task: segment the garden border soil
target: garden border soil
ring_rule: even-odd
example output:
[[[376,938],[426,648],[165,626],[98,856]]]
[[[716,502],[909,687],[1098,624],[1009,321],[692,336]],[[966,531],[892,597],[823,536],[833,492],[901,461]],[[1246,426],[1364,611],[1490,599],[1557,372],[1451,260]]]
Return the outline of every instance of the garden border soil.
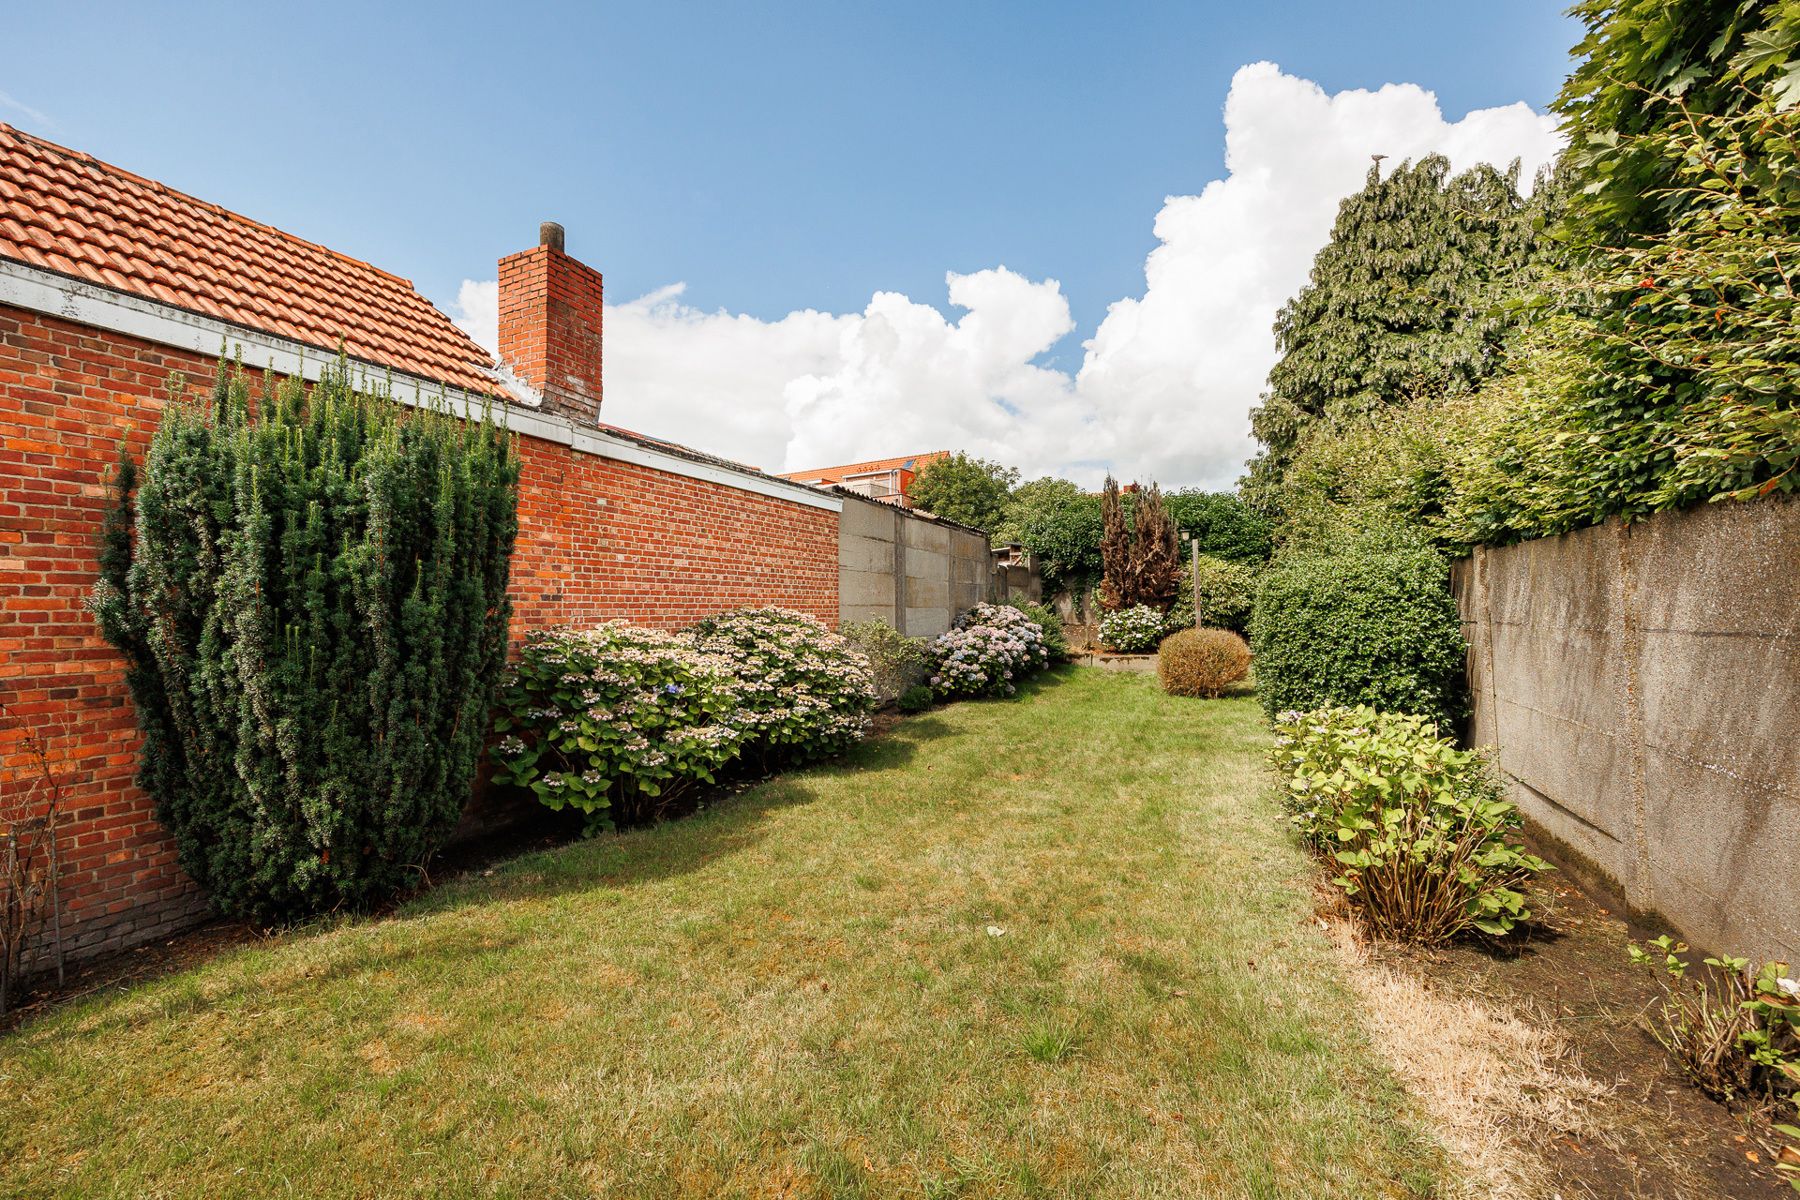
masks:
[[[1660,994],[1651,975],[1627,961],[1626,942],[1664,932],[1631,927],[1603,895],[1591,895],[1559,872],[1534,888],[1535,921],[1516,946],[1503,951],[1470,943],[1436,951],[1382,944],[1375,958],[1454,996],[1509,1009],[1554,1030],[1570,1047],[1576,1066],[1612,1089],[1592,1114],[1612,1143],[1563,1137],[1523,1148],[1542,1157],[1559,1183],[1562,1199],[1628,1197],[1646,1200],[1790,1200],[1795,1194],[1772,1169],[1778,1144],[1767,1120],[1711,1100],[1693,1087],[1643,1025]]]

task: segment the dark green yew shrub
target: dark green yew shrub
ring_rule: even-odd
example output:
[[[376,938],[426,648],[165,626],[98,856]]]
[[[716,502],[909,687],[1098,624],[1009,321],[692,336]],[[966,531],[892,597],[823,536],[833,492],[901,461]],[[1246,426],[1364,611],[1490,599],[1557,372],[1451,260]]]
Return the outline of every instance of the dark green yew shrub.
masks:
[[[1422,715],[1452,730],[1466,713],[1464,674],[1466,648],[1444,558],[1412,534],[1386,530],[1316,547],[1291,550],[1278,557],[1259,581],[1251,630],[1258,693],[1268,714],[1341,705],[1368,705],[1383,711]]]
[[[899,695],[897,706],[902,713],[911,714],[924,711],[932,707],[935,701],[935,694],[929,686],[921,684],[909,687]]]
[[[124,457],[92,604],[105,637],[123,652],[142,736],[140,779],[176,840],[180,862],[222,912],[267,921],[377,901],[409,883],[459,819],[488,728],[487,714],[505,654],[518,463],[511,437],[486,419],[466,421],[438,411],[406,411],[385,395],[358,387],[341,361],[309,391],[297,382],[265,383],[253,407],[245,374],[222,363],[209,398],[170,397],[139,473]]]

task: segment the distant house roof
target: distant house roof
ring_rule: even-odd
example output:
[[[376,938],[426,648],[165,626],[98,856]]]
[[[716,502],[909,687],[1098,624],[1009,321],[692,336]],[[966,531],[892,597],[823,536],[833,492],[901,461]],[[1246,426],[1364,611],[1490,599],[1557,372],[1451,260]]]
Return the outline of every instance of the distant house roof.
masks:
[[[852,476],[896,470],[917,471],[928,463],[949,456],[949,451],[934,451],[919,454],[785,473],[781,477],[794,481],[810,483],[837,484]]]
[[[335,353],[340,345],[354,358],[478,394],[498,391],[489,354],[403,279],[357,260],[0,123],[0,257]]]

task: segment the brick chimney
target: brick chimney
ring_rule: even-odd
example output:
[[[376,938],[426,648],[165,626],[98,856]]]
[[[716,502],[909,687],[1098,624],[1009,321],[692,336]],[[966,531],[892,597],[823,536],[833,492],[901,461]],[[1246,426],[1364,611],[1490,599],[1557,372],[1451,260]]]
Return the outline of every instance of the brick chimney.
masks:
[[[603,294],[601,274],[564,253],[564,231],[558,223],[542,223],[538,246],[499,260],[498,331],[500,361],[514,376],[542,396],[542,408],[581,424],[597,424],[602,400],[602,344]]]

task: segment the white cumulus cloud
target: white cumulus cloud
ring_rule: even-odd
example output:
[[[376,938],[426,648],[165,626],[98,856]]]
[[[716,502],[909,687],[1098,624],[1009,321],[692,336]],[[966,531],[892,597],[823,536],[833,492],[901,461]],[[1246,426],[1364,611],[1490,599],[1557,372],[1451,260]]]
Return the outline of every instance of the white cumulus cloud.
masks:
[[[1236,72],[1224,108],[1227,174],[1195,195],[1169,196],[1156,218],[1143,295],[1116,300],[1089,340],[1078,372],[1047,369],[1034,361],[1074,329],[1067,300],[1055,280],[1032,281],[1002,266],[945,278],[954,318],[899,293],[876,293],[861,313],[835,315],[806,310],[772,321],[687,306],[679,283],[605,311],[605,420],[778,471],[941,448],[963,449],[1020,466],[1027,474],[1058,473],[1091,484],[1104,469],[1175,485],[1230,486],[1254,448],[1247,419],[1275,357],[1272,323],[1279,307],[1305,283],[1313,256],[1326,240],[1340,199],[1361,186],[1374,154],[1388,155],[1388,165],[1440,152],[1457,168],[1522,159],[1526,179],[1561,149],[1555,121],[1521,103],[1446,120],[1433,94],[1410,83],[1329,94],[1315,84],[1258,62]],[[496,283],[465,280],[456,305],[459,324],[486,347],[495,345]]]

